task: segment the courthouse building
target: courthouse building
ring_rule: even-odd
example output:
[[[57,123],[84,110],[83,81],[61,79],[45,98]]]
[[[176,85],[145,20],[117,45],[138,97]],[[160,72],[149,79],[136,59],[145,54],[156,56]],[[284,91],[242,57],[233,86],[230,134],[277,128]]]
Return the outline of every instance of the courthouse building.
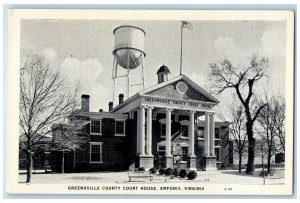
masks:
[[[88,143],[73,152],[65,152],[65,165],[73,170],[77,171],[126,170],[136,168],[143,167],[147,170],[152,167],[161,168],[175,167],[182,168],[208,170],[215,169],[220,165],[225,166],[229,164],[230,158],[228,143],[229,123],[219,119],[214,109],[219,101],[189,78],[184,75],[180,75],[171,79],[168,78],[170,70],[165,66],[161,66],[157,72],[158,78],[158,83],[137,93],[124,101],[124,94],[119,94],[119,104],[114,106],[112,102],[109,103],[109,111],[90,112],[89,107],[89,95],[82,95],[82,109],[77,113],[75,118],[87,123],[82,130],[82,136],[88,136]],[[53,169],[59,170],[61,162],[57,161],[53,161]],[[56,157],[59,157],[61,152],[56,152]]]

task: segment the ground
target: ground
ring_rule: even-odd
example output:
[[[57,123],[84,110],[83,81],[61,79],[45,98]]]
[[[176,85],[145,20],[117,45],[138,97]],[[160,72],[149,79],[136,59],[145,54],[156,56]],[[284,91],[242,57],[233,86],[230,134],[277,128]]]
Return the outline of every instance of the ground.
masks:
[[[255,175],[248,175],[244,173],[246,172],[239,173],[235,170],[202,171],[197,171],[197,178],[193,180],[182,179],[176,178],[171,178],[171,176],[159,175],[154,175],[152,182],[148,179],[134,179],[130,183],[128,177],[128,172],[101,172],[79,173],[67,173],[63,174],[53,173],[34,173],[32,176],[32,184],[41,184],[48,183],[46,184],[71,183],[126,183],[130,184],[143,183],[173,183],[186,181],[201,182],[207,184],[230,184],[253,185],[263,185],[263,178],[259,176],[259,172],[262,169],[256,169]],[[268,177],[264,180],[266,185],[280,185],[285,183],[284,175],[284,169],[277,168],[273,176]],[[26,177],[26,173],[20,173],[19,178],[19,183],[25,183]]]

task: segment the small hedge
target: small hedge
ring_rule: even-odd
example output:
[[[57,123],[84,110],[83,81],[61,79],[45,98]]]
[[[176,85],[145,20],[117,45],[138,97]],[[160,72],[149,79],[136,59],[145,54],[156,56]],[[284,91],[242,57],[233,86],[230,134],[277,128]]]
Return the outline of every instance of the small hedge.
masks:
[[[171,168],[167,168],[165,171],[165,175],[168,176],[172,175],[173,173],[173,169]]]
[[[264,171],[262,169],[259,173],[259,174],[261,177],[264,176],[268,176],[268,173],[266,168]],[[272,168],[270,171],[270,176],[273,176],[274,172],[274,171]]]
[[[173,176],[177,177],[179,174],[179,172],[177,168],[176,167],[173,171]]]
[[[145,171],[145,168],[144,167],[140,167],[139,166],[138,171]]]
[[[180,178],[185,178],[187,175],[187,173],[185,169],[181,169],[179,173]]]
[[[193,170],[194,171],[190,171],[187,175],[188,179],[191,180],[195,179],[197,176],[197,172]]]
[[[163,168],[162,167],[159,171],[159,175],[163,175],[165,173],[165,169]]]
[[[156,169],[154,168],[150,168],[149,170],[151,174],[156,174]]]

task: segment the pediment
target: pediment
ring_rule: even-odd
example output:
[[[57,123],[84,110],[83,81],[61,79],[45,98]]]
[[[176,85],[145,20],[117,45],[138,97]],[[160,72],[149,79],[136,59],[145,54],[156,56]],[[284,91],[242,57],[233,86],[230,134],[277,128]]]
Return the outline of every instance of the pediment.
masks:
[[[215,102],[215,101],[208,97],[198,90],[197,91],[194,87],[183,80],[180,80],[167,84],[166,85],[153,90],[145,94],[148,95],[155,96],[173,99],[186,100],[191,100],[207,102]]]

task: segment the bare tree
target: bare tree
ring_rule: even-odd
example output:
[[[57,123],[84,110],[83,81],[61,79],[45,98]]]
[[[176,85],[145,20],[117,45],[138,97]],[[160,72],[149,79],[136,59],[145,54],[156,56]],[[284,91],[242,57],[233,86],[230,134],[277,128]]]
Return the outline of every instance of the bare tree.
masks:
[[[284,104],[281,103],[278,98],[281,98],[278,96],[273,96],[269,98],[266,92],[264,101],[261,103],[267,103],[266,107],[262,111],[258,118],[258,125],[256,130],[261,137],[261,139],[265,140],[265,144],[267,160],[267,173],[270,174],[271,170],[271,158],[275,155],[277,151],[284,151],[285,147],[285,140],[284,136],[285,128],[284,121],[285,115],[284,108]],[[277,145],[277,139],[280,142]]]
[[[253,130],[253,126],[261,110],[264,108],[265,104],[260,104],[254,105],[254,85],[261,79],[266,76],[266,70],[268,66],[268,59],[264,58],[258,58],[254,55],[250,60],[250,66],[245,68],[241,67],[237,67],[233,66],[231,62],[227,59],[222,60],[219,64],[215,63],[210,64],[211,69],[210,76],[217,94],[221,93],[227,89],[234,89],[238,97],[244,108],[245,113],[246,117],[246,129],[248,141],[248,159],[246,173],[253,174],[254,170],[255,144],[255,140]]]
[[[231,117],[232,121],[230,126],[230,134],[233,138],[234,143],[235,141],[236,146],[233,150],[238,153],[239,159],[239,171],[241,174],[242,165],[242,161],[245,150],[245,142],[247,135],[246,137],[245,126],[245,117],[243,109],[244,108],[240,105],[234,105],[234,104],[230,107]]]
[[[276,138],[277,136],[276,142],[278,139],[277,150],[280,152],[285,153],[285,117],[286,119],[285,112],[285,104],[284,100],[280,97],[274,101],[274,107],[276,118],[275,122],[276,132]]]
[[[26,182],[30,184],[32,169],[31,165],[32,161],[32,149],[42,138],[51,133],[51,126],[54,122],[58,122],[62,123],[66,120],[66,116],[75,109],[78,103],[76,100],[76,95],[77,91],[73,94],[69,92],[64,84],[64,80],[60,76],[58,72],[52,72],[49,66],[44,59],[37,56],[31,56],[20,69],[20,95],[19,108],[20,112],[19,115],[20,137],[19,142],[20,148],[27,154],[27,177]],[[21,139],[23,137],[26,139]]]

